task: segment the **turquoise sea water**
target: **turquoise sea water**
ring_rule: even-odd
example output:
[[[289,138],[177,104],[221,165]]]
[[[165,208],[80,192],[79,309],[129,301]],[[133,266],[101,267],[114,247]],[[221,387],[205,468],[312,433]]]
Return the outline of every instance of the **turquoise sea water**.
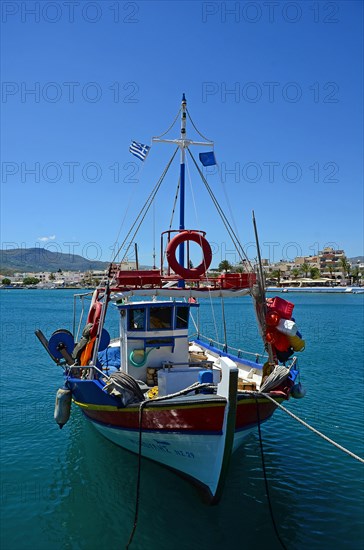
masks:
[[[52,418],[56,390],[62,383],[62,370],[52,363],[34,336],[34,329],[41,328],[48,336],[58,327],[72,328],[72,291],[49,291],[12,290],[0,292],[1,306],[1,550],[23,550],[125,548],[133,522],[137,468],[137,458],[102,438],[73,406],[70,422],[60,431]],[[363,521],[364,501],[363,465],[334,448],[278,410],[272,420],[262,427],[266,464],[273,509],[280,534],[288,549],[361,549],[364,545]],[[131,549],[167,550],[280,548],[269,515],[262,472],[258,434],[252,433],[242,448],[233,456],[222,501],[217,507],[207,507],[200,499],[194,487],[168,470],[148,461],[142,462],[139,523]],[[363,295],[288,295],[283,296],[296,304],[294,314],[306,341],[307,349],[299,357],[303,383],[308,391],[304,400],[289,400],[289,409],[344,446],[363,457]],[[244,323],[234,302],[227,300],[225,305],[230,345],[261,351],[255,328]],[[221,333],[219,319],[212,318],[207,303],[200,307],[203,332],[215,328]],[[247,320],[254,321],[249,300],[242,298]],[[115,321],[110,327],[113,333],[116,329]]]

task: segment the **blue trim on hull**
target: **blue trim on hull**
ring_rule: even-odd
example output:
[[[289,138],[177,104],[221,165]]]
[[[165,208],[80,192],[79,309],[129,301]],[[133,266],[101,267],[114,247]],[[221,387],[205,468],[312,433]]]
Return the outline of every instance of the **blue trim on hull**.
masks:
[[[101,390],[106,385],[97,380],[84,380],[76,378],[67,378],[67,385],[71,391],[75,400],[81,403],[99,405],[114,406],[120,409],[125,408],[120,399],[112,396]]]

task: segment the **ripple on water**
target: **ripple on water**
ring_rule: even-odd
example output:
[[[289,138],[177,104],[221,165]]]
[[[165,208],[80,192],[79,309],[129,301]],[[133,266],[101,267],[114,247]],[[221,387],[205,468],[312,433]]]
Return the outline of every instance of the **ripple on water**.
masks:
[[[33,334],[34,328],[43,327],[48,335],[60,325],[70,329],[72,291],[17,291],[2,294],[3,341],[1,377],[2,389],[1,429],[2,489],[2,518],[1,541],[3,550],[91,550],[103,547],[124,547],[133,525],[138,458],[107,441],[87,423],[80,412],[73,407],[70,421],[61,431],[53,422],[53,409],[56,390],[62,383],[62,371],[51,364]],[[364,496],[362,465],[333,448],[280,411],[276,411],[272,420],[262,426],[265,462],[274,515],[281,535],[290,550],[331,548],[337,550],[355,550],[364,546],[362,521]],[[218,507],[205,507],[194,487],[168,470],[147,461],[142,462],[139,522],[133,545],[134,549],[167,550],[233,549],[240,543],[246,548],[280,548],[272,527],[267,504],[258,436],[256,431],[248,437],[244,446],[233,455],[222,500]],[[361,330],[363,318],[362,296],[327,296],[306,294],[294,296],[296,319],[306,340],[306,351],[299,355],[303,382],[308,391],[305,399],[286,403],[288,408],[327,435],[358,454],[363,454],[363,335]],[[257,331],[245,326],[236,306],[227,299],[225,309],[229,325],[230,345],[261,351]],[[207,306],[203,304],[201,310],[202,323],[207,329],[213,325]],[[244,307],[250,322],[254,322],[254,314],[245,298]]]

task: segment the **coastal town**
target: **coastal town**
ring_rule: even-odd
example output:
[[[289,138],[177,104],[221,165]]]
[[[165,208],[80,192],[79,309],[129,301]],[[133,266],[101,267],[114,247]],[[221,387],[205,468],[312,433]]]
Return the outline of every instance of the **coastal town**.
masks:
[[[291,261],[282,260],[272,263],[267,259],[262,259],[267,285],[278,287],[343,286],[364,286],[364,261],[362,256],[352,260],[348,260],[344,250],[336,250],[330,247],[326,247],[316,255],[310,256],[300,256]],[[0,273],[0,288],[14,289],[19,288],[46,289],[77,288],[92,288],[100,284],[105,275],[105,270],[75,271],[59,269],[55,271],[16,272],[10,275]],[[241,272],[245,270],[243,264],[232,264],[226,259],[221,261],[216,268],[210,268],[208,273],[210,277],[217,276],[222,272]],[[127,270],[136,270],[136,261],[123,261],[120,269]]]

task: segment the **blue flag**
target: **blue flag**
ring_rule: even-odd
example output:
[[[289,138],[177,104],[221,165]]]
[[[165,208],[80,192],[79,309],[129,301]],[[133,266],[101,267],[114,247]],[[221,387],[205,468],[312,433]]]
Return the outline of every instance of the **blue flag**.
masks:
[[[199,154],[199,158],[203,166],[209,166],[216,165],[216,161],[215,156],[213,151],[211,152],[201,153]]]
[[[130,144],[129,150],[132,154],[141,160],[144,161],[148,154],[151,147],[134,141],[132,141],[131,146]]]

